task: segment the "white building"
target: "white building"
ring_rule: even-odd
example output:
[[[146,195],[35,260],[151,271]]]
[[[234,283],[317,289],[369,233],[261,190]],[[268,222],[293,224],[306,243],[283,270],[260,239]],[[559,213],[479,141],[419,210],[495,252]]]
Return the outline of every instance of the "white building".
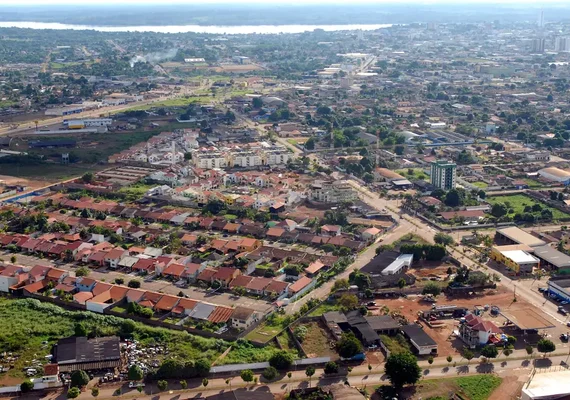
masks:
[[[433,161],[431,164],[431,184],[438,188],[445,190],[449,190],[456,187],[456,170],[457,168],[455,163],[447,161]]]
[[[413,254],[402,254],[395,260],[384,269],[381,273],[383,275],[390,275],[397,274],[401,272],[406,268],[410,267],[413,261]]]
[[[312,184],[310,195],[310,199],[314,201],[329,203],[339,203],[353,201],[358,199],[357,193],[353,189],[351,185],[346,181],[339,181],[329,182],[317,181]]]

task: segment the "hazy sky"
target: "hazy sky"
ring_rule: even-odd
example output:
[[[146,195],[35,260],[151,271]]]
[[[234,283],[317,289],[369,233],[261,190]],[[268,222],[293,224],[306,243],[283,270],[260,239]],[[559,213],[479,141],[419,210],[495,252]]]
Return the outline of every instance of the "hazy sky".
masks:
[[[75,6],[86,5],[97,5],[148,4],[205,4],[219,3],[230,4],[245,4],[250,3],[270,5],[284,4],[291,5],[324,4],[332,4],[330,3],[353,5],[356,3],[371,4],[446,4],[458,4],[457,0],[355,0],[351,1],[347,0],[280,0],[269,2],[266,0],[161,0],[83,0],[78,4],[77,0],[18,0],[14,2],[7,0],[7,4],[3,4],[5,0],[0,0],[0,6],[5,5],[19,6],[26,5],[39,5],[72,4]],[[458,3],[462,5],[469,4],[510,4],[521,5],[526,4],[537,7],[548,4],[568,4],[568,0],[544,0],[540,1],[534,0],[464,0]]]

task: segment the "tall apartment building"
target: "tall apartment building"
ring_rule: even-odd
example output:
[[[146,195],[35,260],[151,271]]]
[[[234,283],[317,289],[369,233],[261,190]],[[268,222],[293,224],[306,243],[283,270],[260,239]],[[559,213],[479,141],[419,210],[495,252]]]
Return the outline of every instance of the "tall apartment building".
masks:
[[[570,52],[570,37],[556,37],[555,40],[555,51],[560,52]]]
[[[545,50],[545,46],[546,42],[545,38],[536,38],[532,40],[532,45],[531,49],[532,53],[543,53]]]
[[[452,189],[456,187],[456,170],[457,168],[455,163],[448,161],[433,161],[431,164],[431,184],[438,188],[446,190]]]

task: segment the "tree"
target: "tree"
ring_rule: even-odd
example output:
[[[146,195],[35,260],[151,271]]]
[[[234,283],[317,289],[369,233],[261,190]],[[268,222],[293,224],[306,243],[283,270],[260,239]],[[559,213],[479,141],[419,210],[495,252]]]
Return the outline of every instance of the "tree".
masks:
[[[246,382],[252,382],[254,377],[253,371],[249,369],[248,369],[241,371],[240,375],[243,381]]]
[[[449,363],[451,363],[453,359],[452,356],[447,356],[446,361]]]
[[[278,374],[278,372],[276,368],[272,366],[268,366],[262,373],[262,375],[266,380],[270,381],[274,379],[275,379]]]
[[[362,344],[355,336],[351,331],[347,333],[343,333],[340,340],[336,344],[336,349],[339,355],[343,358],[351,358],[357,354],[362,353]]]
[[[17,260],[17,257],[14,255],[13,254],[10,258],[10,262],[13,264],[15,264]]]
[[[442,232],[438,232],[435,236],[434,234],[434,240],[436,244],[440,244],[445,246],[452,245],[454,244],[454,240],[452,236],[449,235]]]
[[[140,280],[136,279],[131,279],[128,283],[128,287],[137,289],[141,287],[141,283]]]
[[[85,267],[81,267],[76,270],[76,277],[84,277],[89,275],[91,271],[90,270],[89,268]]]
[[[77,337],[86,337],[88,336],[88,332],[86,327],[84,324],[78,323],[76,325],[75,323],[74,334]]]
[[[67,398],[72,399],[77,398],[80,394],[81,392],[79,388],[75,387],[72,387],[68,390],[67,394]]]
[[[403,289],[406,285],[406,280],[404,278],[400,278],[397,283],[398,287],[401,289]]]
[[[308,378],[309,376],[309,388],[311,384],[311,377],[315,374],[315,370],[314,366],[308,366],[306,369],[305,373]]]
[[[496,358],[498,355],[498,349],[494,346],[487,345],[482,348],[480,353],[481,353],[482,356],[488,358]]]
[[[124,284],[124,279],[122,278],[116,278],[115,280],[115,284],[121,285]]]
[[[454,189],[452,189],[445,195],[445,199],[444,202],[447,206],[452,207],[457,207],[461,205],[462,204],[462,200],[458,190]]]
[[[211,364],[208,360],[204,359],[200,359],[195,362],[195,367],[197,375],[201,377],[207,377],[209,373],[211,368]]]
[[[88,375],[85,371],[79,370],[75,371],[71,374],[71,386],[74,387],[78,387],[80,388],[86,386],[89,382],[89,377]]]
[[[99,388],[97,387],[93,387],[91,391],[92,396],[94,397],[98,397],[99,393]]]
[[[428,364],[431,364],[429,365],[433,364],[434,360],[433,356],[430,356],[428,359]]]
[[[532,357],[532,355],[534,351],[533,347],[531,345],[527,345],[525,348],[526,351],[528,355]]]
[[[262,107],[263,105],[263,99],[262,101],[261,97],[254,97],[252,100],[252,106],[254,109],[258,109]]]
[[[20,384],[20,389],[22,393],[25,393],[30,392],[34,387],[34,383],[32,381],[28,379],[26,380]]]
[[[94,177],[93,173],[89,172],[86,172],[81,178],[82,182],[86,184],[88,184],[92,182],[94,178]]]
[[[503,216],[507,215],[508,211],[508,207],[503,203],[497,203],[492,206],[491,210],[491,214],[497,218],[503,217]]]
[[[390,355],[385,365],[385,372],[394,388],[398,390],[402,388],[406,384],[413,384],[417,383],[421,376],[421,369],[418,364],[417,358],[410,353],[406,351],[393,354]]]
[[[339,368],[337,364],[333,361],[330,361],[325,364],[324,371],[325,374],[333,374],[338,373]]]
[[[331,290],[331,292],[335,292],[339,290],[345,290],[349,288],[350,286],[350,284],[348,280],[346,279],[339,279],[335,281]]]
[[[396,147],[395,145],[394,151],[396,155],[403,155],[405,150],[405,147],[401,145],[397,145]]]
[[[305,143],[304,145],[305,149],[310,150],[314,150],[315,146],[315,139],[312,137],[310,137]]]
[[[160,380],[157,382],[157,386],[160,391],[166,391],[166,390],[168,386],[168,382],[165,380]]]
[[[203,386],[206,387],[208,386],[209,382],[210,381],[206,378],[203,378],[202,383]]]
[[[556,348],[555,344],[551,341],[547,339],[542,339],[538,341],[537,346],[537,350],[542,353],[546,354],[552,352],[556,350]]]
[[[357,308],[359,303],[358,301],[358,297],[357,296],[353,294],[345,293],[339,298],[338,303],[344,311],[349,311],[353,310]]]
[[[180,383],[181,388],[185,390],[186,388],[187,390],[187,382],[186,380],[182,380],[178,383]]]
[[[438,296],[441,292],[441,288],[437,283],[433,282],[428,282],[424,287],[422,291],[422,294],[430,294],[434,296]]]
[[[469,363],[472,358],[473,360],[474,354],[470,349],[465,349],[463,352],[462,356],[469,361],[467,362]]]
[[[142,370],[137,364],[134,364],[129,368],[128,373],[128,379],[132,381],[138,381],[143,379],[144,375],[143,371]]]
[[[293,360],[293,356],[287,351],[282,350],[275,353],[271,356],[269,360],[269,364],[273,367],[279,370],[285,370],[291,367]]]

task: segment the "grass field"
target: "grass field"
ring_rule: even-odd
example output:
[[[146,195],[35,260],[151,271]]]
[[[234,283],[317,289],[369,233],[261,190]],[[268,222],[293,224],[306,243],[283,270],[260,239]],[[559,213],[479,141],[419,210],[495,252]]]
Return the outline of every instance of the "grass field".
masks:
[[[519,213],[523,213],[525,206],[532,206],[536,204],[540,204],[543,208],[547,208],[552,211],[553,219],[558,220],[558,219],[569,218],[570,216],[569,214],[563,212],[539,202],[523,194],[515,194],[517,195],[499,196],[490,196],[486,199],[490,204],[503,203],[509,203],[513,211],[512,215]]]
[[[537,181],[529,178],[524,178],[526,179],[523,179],[528,185],[530,189],[535,189],[539,188],[544,187],[544,185]]]
[[[35,180],[45,180],[46,184],[57,181],[83,175],[84,173],[102,168],[102,166],[97,166],[73,164],[66,165],[58,164],[47,164],[29,165],[7,164],[0,164],[0,175],[5,175],[24,178],[32,178]]]
[[[334,302],[324,302],[320,305],[308,315],[309,317],[320,316],[327,312],[332,311],[338,311],[342,307]]]
[[[480,181],[475,181],[477,182],[472,182],[472,186],[473,185],[479,188],[484,189],[488,187],[488,184],[484,182]]]
[[[311,322],[303,325],[307,328],[307,334],[302,343],[301,344],[308,357],[320,357],[329,356],[332,358],[336,358],[337,354],[330,346],[330,340],[327,335],[327,334],[318,322]]]
[[[487,400],[495,389],[501,384],[502,378],[495,375],[485,374],[481,375],[468,376],[446,379],[442,379],[424,380],[416,386],[416,391],[413,399],[423,398],[426,399],[438,399],[438,396],[443,399],[448,399],[447,394],[454,392],[466,400]],[[441,395],[445,393],[445,397]]]
[[[418,180],[427,180],[428,176],[422,169],[418,168],[410,168],[408,169],[401,169],[394,171],[397,173],[407,178],[407,179]]]

